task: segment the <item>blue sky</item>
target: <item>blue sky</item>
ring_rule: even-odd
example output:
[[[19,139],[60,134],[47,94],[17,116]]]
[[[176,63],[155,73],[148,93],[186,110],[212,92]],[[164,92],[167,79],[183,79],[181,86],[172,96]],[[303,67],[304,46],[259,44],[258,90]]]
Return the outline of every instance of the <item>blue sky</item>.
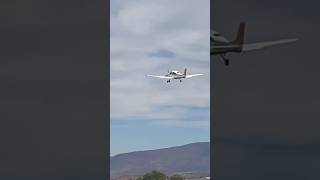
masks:
[[[110,46],[111,56],[110,68],[111,126],[111,155],[133,151],[155,149],[197,142],[209,141],[210,137],[209,122],[210,92],[210,72],[209,65],[210,61],[209,46],[209,0],[201,0],[197,1],[191,0],[111,0],[111,23]],[[163,80],[155,79],[145,76],[149,74],[162,75],[173,69],[182,71],[186,67],[189,73],[202,73],[206,75],[186,80],[181,83],[177,81],[168,84]]]

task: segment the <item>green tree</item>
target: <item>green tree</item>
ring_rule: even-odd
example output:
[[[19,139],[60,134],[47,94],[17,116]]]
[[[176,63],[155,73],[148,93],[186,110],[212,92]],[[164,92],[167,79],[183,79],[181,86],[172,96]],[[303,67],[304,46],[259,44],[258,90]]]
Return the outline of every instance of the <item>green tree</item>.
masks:
[[[177,175],[172,175],[170,178],[170,180],[183,180],[185,179],[181,176],[176,174]]]
[[[146,174],[142,176],[143,177],[138,179],[142,180],[166,180],[166,175],[158,171],[151,171],[153,172],[146,173]]]

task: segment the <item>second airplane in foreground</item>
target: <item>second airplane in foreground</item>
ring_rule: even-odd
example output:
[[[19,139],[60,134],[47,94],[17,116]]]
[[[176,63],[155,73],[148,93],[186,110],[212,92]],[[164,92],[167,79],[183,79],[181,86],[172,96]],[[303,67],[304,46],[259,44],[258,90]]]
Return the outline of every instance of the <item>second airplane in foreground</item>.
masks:
[[[180,80],[181,83],[182,81],[182,79],[187,79],[192,77],[199,76],[204,75],[202,74],[197,74],[187,75],[187,69],[185,68],[183,73],[180,72],[176,70],[170,71],[167,72],[169,73],[163,76],[152,75],[148,75],[146,76],[153,77],[162,79],[166,79],[168,84],[170,81],[175,79]]]
[[[244,22],[241,22],[239,28],[235,41],[229,41],[218,32],[214,31],[211,31],[210,36],[210,54],[213,55],[218,55],[223,59],[226,66],[230,65],[229,64],[229,60],[225,57],[227,53],[234,52],[234,53],[238,53],[256,50],[283,44],[290,43],[297,41],[297,39],[288,39],[272,41],[253,43],[246,44],[244,41],[245,41],[245,29],[246,27]]]

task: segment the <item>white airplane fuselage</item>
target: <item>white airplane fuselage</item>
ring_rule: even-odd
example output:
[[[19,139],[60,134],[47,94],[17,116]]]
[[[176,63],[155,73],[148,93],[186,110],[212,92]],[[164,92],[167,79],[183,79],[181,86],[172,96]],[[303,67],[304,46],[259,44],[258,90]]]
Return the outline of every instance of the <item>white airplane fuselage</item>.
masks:
[[[226,54],[232,52],[241,52],[241,48],[237,47],[227,47],[229,46],[234,44],[234,43],[229,41],[223,36],[219,33],[218,32],[214,32],[214,36],[213,34],[212,39],[210,42],[210,54],[213,55]],[[224,48],[216,48],[214,47],[219,47],[217,46],[227,46]]]
[[[239,26],[238,32],[236,36],[235,40],[231,41],[228,40],[218,32],[214,31],[211,32],[210,37],[210,54],[213,55],[221,55],[223,56],[227,54],[228,53],[233,52],[238,53],[242,52],[242,47],[244,43],[245,35],[245,23],[243,22],[241,22]]]
[[[178,71],[172,71],[170,72],[164,76],[171,77],[173,78],[171,79],[182,79],[187,77]]]

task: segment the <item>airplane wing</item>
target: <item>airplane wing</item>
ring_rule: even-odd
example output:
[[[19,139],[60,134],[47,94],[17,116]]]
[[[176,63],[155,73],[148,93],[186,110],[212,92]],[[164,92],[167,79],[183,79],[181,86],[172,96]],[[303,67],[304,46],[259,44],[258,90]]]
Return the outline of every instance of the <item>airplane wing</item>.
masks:
[[[268,41],[264,42],[252,43],[240,45],[230,44],[232,45],[213,45],[209,48],[212,49],[224,49],[241,48],[242,46],[242,52],[244,52],[256,50],[262,49],[279,45],[296,42],[299,39],[286,39],[286,40]]]
[[[297,41],[299,39],[284,39],[286,40],[269,41],[256,43],[244,44],[242,46],[242,52],[244,52],[256,50],[270,47],[283,44],[292,43]]]
[[[186,75],[186,78],[191,78],[192,77],[204,75],[205,74],[194,74],[192,75]]]
[[[166,76],[162,76],[150,75],[146,75],[149,77],[153,77],[163,79],[173,79],[173,77]]]

